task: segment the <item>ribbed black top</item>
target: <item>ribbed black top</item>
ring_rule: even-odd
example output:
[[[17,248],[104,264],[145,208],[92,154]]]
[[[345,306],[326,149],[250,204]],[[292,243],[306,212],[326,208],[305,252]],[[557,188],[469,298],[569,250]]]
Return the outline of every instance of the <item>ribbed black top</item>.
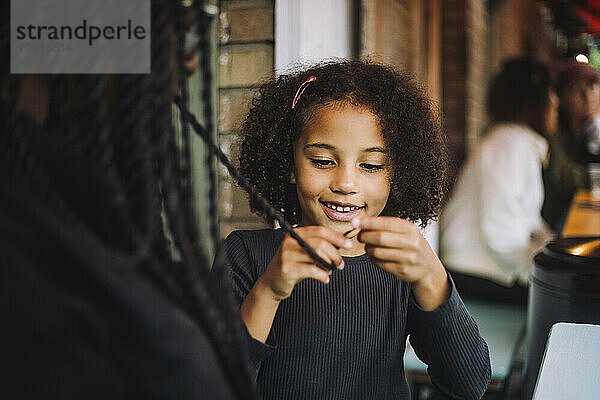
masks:
[[[410,285],[374,265],[366,254],[358,257],[344,257],[346,269],[334,272],[328,285],[312,280],[301,281],[295,288],[291,296],[282,302],[277,312],[267,345],[252,339],[250,343],[251,354],[258,373],[258,385],[264,399],[410,399],[409,392],[404,374],[403,357],[408,334],[417,355],[429,366],[428,371],[432,381],[439,390],[452,398],[479,399],[486,390],[491,374],[488,348],[451,282],[451,295],[448,301],[433,311],[427,312],[419,308],[411,294]],[[231,264],[231,276],[235,293],[241,303],[276,252],[284,236],[280,230],[234,231],[226,240],[226,251]]]

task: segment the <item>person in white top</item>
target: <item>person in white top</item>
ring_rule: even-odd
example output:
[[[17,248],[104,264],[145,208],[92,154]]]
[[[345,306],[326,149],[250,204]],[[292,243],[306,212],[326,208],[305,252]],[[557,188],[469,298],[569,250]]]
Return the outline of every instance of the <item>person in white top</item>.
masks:
[[[552,233],[542,219],[541,212],[544,195],[542,167],[547,157],[548,145],[545,137],[556,130],[558,118],[558,100],[552,89],[549,69],[543,65],[529,60],[513,60],[506,63],[493,83],[489,94],[488,109],[492,122],[486,134],[468,158],[460,174],[451,197],[442,214],[440,225],[440,257],[450,271],[456,285],[464,296],[516,303],[527,303],[527,285],[532,257],[552,237]]]

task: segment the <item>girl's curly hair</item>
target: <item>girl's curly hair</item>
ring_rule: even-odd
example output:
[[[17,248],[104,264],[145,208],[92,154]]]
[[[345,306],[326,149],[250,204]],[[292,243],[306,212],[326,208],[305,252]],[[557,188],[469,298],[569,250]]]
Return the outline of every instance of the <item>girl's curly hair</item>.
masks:
[[[243,124],[240,163],[242,174],[293,224],[299,223],[302,216],[295,185],[289,182],[294,166],[294,145],[302,130],[318,107],[341,101],[370,110],[378,118],[391,162],[390,194],[382,215],[395,216],[419,223],[423,227],[438,216],[446,187],[447,167],[447,149],[438,118],[427,96],[409,75],[395,71],[390,67],[367,61],[336,60],[322,63],[305,70],[274,77],[263,83],[253,100],[248,114]],[[291,107],[295,93],[303,82],[312,75],[318,79],[309,84],[295,107]],[[250,209],[260,215],[266,216],[261,208],[250,199]]]

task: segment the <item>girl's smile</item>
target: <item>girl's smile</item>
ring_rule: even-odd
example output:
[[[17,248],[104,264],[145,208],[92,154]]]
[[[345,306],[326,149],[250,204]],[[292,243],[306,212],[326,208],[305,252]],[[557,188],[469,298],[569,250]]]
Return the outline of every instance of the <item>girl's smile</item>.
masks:
[[[354,217],[358,216],[363,208],[364,207],[334,202],[327,202],[321,201],[325,214],[333,221],[347,222],[351,221]]]
[[[309,123],[303,130],[294,148],[294,171],[290,182],[295,183],[302,212],[301,225],[323,225],[342,233],[352,229],[350,222],[353,218],[360,216],[378,216],[385,207],[389,192],[389,171],[386,146],[376,116],[364,108],[341,102],[316,109]],[[355,252],[364,251],[364,246],[355,239]]]

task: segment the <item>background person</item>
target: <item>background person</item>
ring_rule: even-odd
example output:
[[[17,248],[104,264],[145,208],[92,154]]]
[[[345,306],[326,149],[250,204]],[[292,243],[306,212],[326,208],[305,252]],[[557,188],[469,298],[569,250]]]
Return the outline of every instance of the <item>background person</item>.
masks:
[[[440,255],[463,296],[526,304],[527,286],[532,255],[542,248],[551,235],[541,216],[544,189],[542,179],[542,168],[548,153],[547,137],[557,129],[558,101],[552,89],[548,67],[534,61],[524,60],[511,60],[503,65],[501,72],[494,79],[488,96],[488,108],[492,124],[462,168],[450,200],[443,211],[440,227]]]
[[[560,66],[557,81],[557,90],[560,100],[559,128],[557,134],[550,141],[550,155],[548,164],[544,170],[545,199],[542,214],[545,219],[555,231],[560,231],[573,197],[578,188],[588,188],[590,184],[587,168],[587,163],[596,160],[600,153],[600,75],[591,65],[575,62],[571,62]]]

